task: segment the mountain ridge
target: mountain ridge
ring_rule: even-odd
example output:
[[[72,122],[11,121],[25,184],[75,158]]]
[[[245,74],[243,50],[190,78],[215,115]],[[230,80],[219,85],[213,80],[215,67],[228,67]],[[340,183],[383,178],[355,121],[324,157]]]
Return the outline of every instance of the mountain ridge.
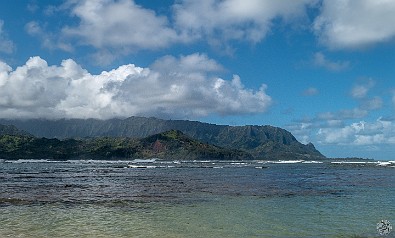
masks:
[[[32,135],[24,131],[19,129],[15,126],[13,125],[1,125],[0,123],[0,135],[23,135],[30,136]]]
[[[242,150],[247,152],[257,159],[269,159],[273,158],[282,159],[324,159],[325,157],[311,144],[305,145],[301,143],[289,132],[284,129],[267,125],[263,126],[254,125],[238,126],[220,125],[205,123],[197,121],[179,120],[167,120],[150,117],[130,117],[125,119],[111,119],[107,120],[89,119],[70,119],[50,120],[40,119],[18,120],[10,120],[0,119],[0,124],[14,125],[18,128],[28,132],[35,136],[40,137],[64,139],[67,138],[91,138],[107,136],[110,137],[120,137],[141,138],[171,130],[178,130],[191,137],[202,142],[225,148]]]

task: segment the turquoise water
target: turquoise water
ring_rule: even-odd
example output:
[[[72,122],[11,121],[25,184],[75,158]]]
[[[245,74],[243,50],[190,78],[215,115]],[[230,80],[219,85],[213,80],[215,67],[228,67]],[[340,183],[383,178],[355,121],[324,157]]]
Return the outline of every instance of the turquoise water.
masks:
[[[150,161],[128,161],[69,161],[56,163],[45,161],[20,161],[0,163],[0,237],[381,237],[376,230],[376,225],[380,220],[385,219],[395,223],[395,168],[376,164],[335,164],[327,162],[323,163],[270,163],[262,161],[222,162]],[[394,237],[394,231],[386,237]]]

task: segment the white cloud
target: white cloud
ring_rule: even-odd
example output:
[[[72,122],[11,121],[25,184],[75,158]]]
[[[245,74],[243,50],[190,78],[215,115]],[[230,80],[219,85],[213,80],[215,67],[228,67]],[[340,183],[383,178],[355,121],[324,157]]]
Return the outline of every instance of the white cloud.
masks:
[[[361,121],[357,123],[352,123],[348,125],[349,121],[353,121],[356,119],[362,120],[367,117],[370,111],[382,108],[383,104],[382,98],[377,96],[370,98],[366,96],[375,81],[369,80],[364,84],[359,84],[353,88],[354,98],[358,100],[359,106],[352,109],[345,109],[332,112],[325,112],[317,114],[315,117],[306,121],[298,122],[290,126],[291,130],[296,136],[302,140],[305,138],[312,138],[312,140],[317,141],[321,144],[345,145],[362,146],[378,146],[381,144],[395,144],[395,125],[389,120],[380,118],[375,122],[369,122]]]
[[[360,81],[358,84],[354,85],[350,92],[351,96],[359,102],[359,110],[363,111],[367,111],[376,110],[382,108],[383,104],[383,102],[382,98],[377,96],[369,98],[368,95],[371,90],[375,85],[375,81],[371,79],[364,79],[362,80],[358,80]]]
[[[380,118],[377,122],[373,123],[360,122],[347,125],[350,121],[362,120],[368,116],[371,111],[379,109],[383,107],[383,102],[382,98],[378,96],[372,97],[367,97],[371,90],[375,86],[375,81],[371,79],[359,79],[357,84],[355,84],[350,93],[353,99],[357,100],[358,107],[347,109],[343,109],[335,111],[318,113],[312,118],[297,122],[289,127],[292,132],[296,134],[300,138],[317,138],[316,140],[323,144],[354,144],[356,145],[378,143],[379,139],[384,143],[388,143],[395,138],[395,132],[393,136],[388,136],[386,133],[384,137],[379,133],[374,135],[366,135],[366,133],[375,131],[372,129],[385,124],[389,121]],[[314,88],[305,91],[305,95],[308,95],[315,92]],[[395,95],[392,100],[395,104]],[[309,127],[305,127],[306,123],[308,123]]]
[[[178,59],[172,56],[167,56],[163,57],[152,64],[152,68],[158,71],[169,73],[174,72],[175,67],[177,67],[176,71],[186,73],[213,72],[222,71],[223,67],[214,60],[209,58],[203,54],[199,54],[195,53],[187,56],[182,56]]]
[[[353,108],[355,109],[346,109],[340,110],[336,112],[326,112],[318,114],[317,117],[318,120],[340,120],[351,119],[362,118],[368,115],[368,110],[357,108]]]
[[[360,106],[362,109],[369,110],[376,110],[382,108],[383,104],[383,102],[381,98],[376,96],[376,97],[362,101]]]
[[[352,97],[357,99],[358,98],[364,98],[367,94],[369,90],[369,89],[370,88],[365,85],[357,85],[353,87],[351,91],[351,95]]]
[[[152,10],[139,5],[132,0],[69,0],[60,6],[49,8],[51,13],[58,11],[69,11],[70,15],[78,20],[76,25],[66,25],[62,27],[60,33],[48,33],[44,35],[51,36],[58,35],[57,39],[50,37],[44,37],[54,42],[61,42],[65,45],[94,46],[103,63],[112,60],[107,51],[112,51],[113,58],[141,50],[155,50],[165,48],[178,43],[186,44],[200,40],[206,41],[213,46],[222,48],[229,52],[234,50],[226,42],[233,40],[246,41],[254,43],[260,42],[269,33],[275,19],[280,19],[284,22],[290,23],[296,18],[306,16],[306,8],[308,4],[317,2],[317,0],[300,0],[296,1],[290,0],[282,1],[260,0],[204,0],[200,1],[190,0],[175,1],[176,3],[171,7],[172,11],[169,16],[159,14]],[[52,43],[47,46],[63,46],[59,43]],[[35,34],[43,40],[42,34]]]
[[[319,94],[319,90],[318,89],[313,87],[310,87],[306,89],[303,93],[304,96],[314,96],[318,94]]]
[[[313,123],[309,122],[300,122],[298,123],[286,126],[285,128],[290,131],[292,132],[292,133],[301,143],[306,144],[312,141],[310,136],[314,126]]]
[[[10,54],[14,52],[16,47],[15,48],[15,44],[9,39],[7,35],[4,31],[3,29],[4,25],[4,21],[0,19],[0,52],[1,52],[5,53]]]
[[[60,49],[68,52],[72,52],[74,49],[70,43],[63,42],[61,38],[58,39],[53,33],[46,32],[40,24],[39,22],[35,21],[29,21],[25,26],[25,31],[32,36],[38,37],[40,39],[42,47],[44,47],[52,50],[56,49]]]
[[[349,62],[347,61],[334,61],[328,60],[324,54],[320,52],[318,52],[314,54],[313,60],[313,64],[319,67],[322,67],[327,69],[331,71],[341,71],[347,69],[349,66]]]
[[[26,30],[29,34],[37,37],[43,42],[42,46],[51,49],[59,49],[71,52],[75,47],[88,46],[93,47],[95,51],[93,55],[99,57],[99,64],[107,64],[118,57],[142,50],[158,50],[177,44],[186,44],[199,41],[206,41],[212,46],[228,52],[234,51],[229,41],[246,41],[254,44],[263,40],[270,31],[274,24],[279,20],[283,23],[294,23],[296,18],[307,19],[306,8],[315,4],[319,0],[285,0],[281,1],[261,0],[204,0],[200,1],[190,0],[175,1],[171,8],[169,15],[161,15],[154,11],[137,4],[132,0],[69,0],[57,7],[51,6],[47,7],[47,14],[51,15],[59,11],[66,11],[77,22],[73,24],[67,23],[59,28],[60,32],[50,32],[45,29],[50,23],[29,22],[26,26]],[[340,68],[345,66],[336,66],[337,61],[328,67]]]
[[[341,144],[348,143],[353,140],[352,138],[355,132],[356,127],[354,126],[346,126],[348,127],[340,128],[323,128],[319,129],[317,135],[319,139],[319,142],[323,144]]]
[[[43,31],[41,27],[38,22],[34,21],[32,21],[28,23],[25,26],[25,30],[26,30],[28,34],[33,35],[37,35],[42,33]]]
[[[164,16],[159,16],[153,11],[142,7],[129,0],[121,0],[117,1],[111,0],[84,0],[80,1],[69,1],[68,4],[71,8],[71,14],[80,20],[78,26],[67,26],[62,29],[63,37],[77,39],[81,45],[91,45],[98,49],[112,48],[112,49],[132,51],[143,49],[156,49],[166,47],[173,43],[179,42],[181,39],[173,29],[169,25],[168,19]]]
[[[338,118],[345,119],[349,119],[362,118],[368,115],[369,112],[366,110],[358,108],[353,108],[355,109],[350,109],[340,110],[338,114],[338,117],[334,119],[340,119]]]
[[[395,1],[389,0],[324,0],[321,12],[314,22],[314,29],[320,40],[324,44],[334,49],[357,48],[368,46],[374,44],[388,41],[393,39],[395,35],[395,26],[393,23],[395,20]]]
[[[98,75],[93,75],[72,60],[65,60],[58,66],[48,66],[47,62],[39,57],[32,57],[24,65],[12,70],[5,62],[0,62],[0,100],[1,118],[98,118],[105,119],[115,117],[127,117],[133,115],[155,116],[175,118],[194,118],[214,114],[227,115],[257,113],[265,112],[272,103],[272,98],[265,93],[266,88],[265,84],[257,91],[245,88],[236,74],[230,81],[213,76],[223,68],[215,61],[202,54],[194,54],[177,58],[170,56],[165,57],[156,61],[151,68],[141,68],[132,64],[124,65],[110,71],[104,71]]]
[[[385,121],[380,118],[373,122],[368,122],[362,121],[357,123],[353,123],[349,125],[339,128],[322,128],[318,130],[317,135],[320,143],[325,144],[350,145],[362,146],[369,145],[395,144],[395,124],[390,121]]]
[[[254,43],[261,41],[267,34],[270,30],[274,19],[280,18],[286,21],[298,17],[304,16],[306,4],[316,2],[311,0],[302,0],[296,1],[292,0],[282,1],[260,0],[226,0],[222,1],[214,0],[204,0],[200,1],[188,0],[184,0],[174,6],[176,27],[185,35],[191,38],[196,38],[207,37],[213,41],[244,40]]]
[[[36,2],[31,2],[29,3],[28,3],[27,7],[26,7],[29,12],[33,13],[38,12],[36,11],[40,8],[39,7]]]
[[[364,82],[362,82],[358,84],[354,85],[354,86],[351,90],[351,96],[355,99],[362,99],[366,97],[370,89],[371,89],[374,87],[375,83],[376,82],[371,79],[366,79],[368,80],[360,80]]]

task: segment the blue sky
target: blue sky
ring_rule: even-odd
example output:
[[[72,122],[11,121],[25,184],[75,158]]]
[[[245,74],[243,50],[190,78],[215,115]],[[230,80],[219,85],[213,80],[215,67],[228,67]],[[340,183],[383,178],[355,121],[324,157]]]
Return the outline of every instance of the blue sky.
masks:
[[[5,118],[123,118],[131,116],[153,116],[168,119],[187,119],[219,124],[242,125],[250,124],[278,126],[290,130],[301,143],[311,142],[328,157],[350,157],[355,156],[379,159],[394,159],[395,145],[395,24],[395,2],[386,0],[179,0],[152,1],[136,0],[69,0],[59,1],[17,0],[13,1],[0,1],[0,117]]]

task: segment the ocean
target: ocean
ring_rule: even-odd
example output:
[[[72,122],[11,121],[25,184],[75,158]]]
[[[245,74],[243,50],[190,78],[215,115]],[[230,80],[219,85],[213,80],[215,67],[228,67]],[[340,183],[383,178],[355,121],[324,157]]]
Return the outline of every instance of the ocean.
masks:
[[[268,161],[166,161],[156,160],[110,161],[79,160],[72,161],[18,160],[16,161],[1,161],[0,166],[0,237],[136,237],[382,237],[376,226],[382,219],[395,225],[395,162],[382,163],[378,162],[348,163],[344,162]],[[394,230],[384,237],[395,237]]]

